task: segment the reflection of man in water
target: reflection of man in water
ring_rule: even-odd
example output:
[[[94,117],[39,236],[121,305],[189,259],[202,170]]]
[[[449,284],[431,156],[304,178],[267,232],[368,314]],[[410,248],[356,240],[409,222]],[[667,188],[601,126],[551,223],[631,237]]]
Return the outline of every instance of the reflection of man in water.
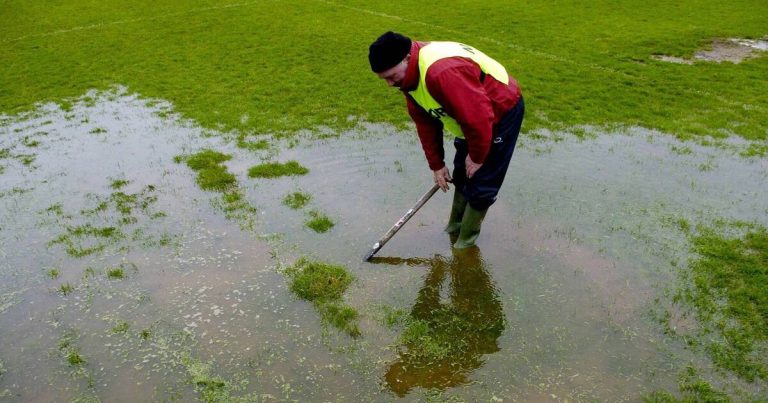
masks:
[[[501,303],[477,248],[473,247],[465,250],[455,250],[451,261],[439,256],[427,261],[431,266],[401,337],[403,345],[398,360],[391,364],[385,376],[388,387],[401,398],[414,387],[433,388],[441,389],[466,383],[471,372],[483,365],[482,355],[499,351],[497,340],[505,326]],[[446,285],[447,276],[450,275],[449,301],[441,301],[441,288]]]

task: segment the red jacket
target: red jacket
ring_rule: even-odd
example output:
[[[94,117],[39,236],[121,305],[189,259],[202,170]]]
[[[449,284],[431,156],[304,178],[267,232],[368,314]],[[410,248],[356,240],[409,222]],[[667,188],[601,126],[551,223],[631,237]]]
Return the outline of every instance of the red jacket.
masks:
[[[455,119],[460,125],[468,145],[470,158],[476,163],[484,163],[490,148],[494,126],[520,100],[521,92],[518,84],[511,76],[508,86],[487,75],[480,82],[481,70],[476,63],[469,59],[461,57],[451,57],[438,60],[430,66],[426,76],[426,84],[430,94],[444,109],[448,115]],[[429,43],[413,41],[408,66],[401,88],[406,96],[409,113],[416,125],[418,134],[430,169],[437,170],[445,166],[444,157],[442,123],[432,117],[406,93],[418,87],[419,79],[418,57],[420,49]]]

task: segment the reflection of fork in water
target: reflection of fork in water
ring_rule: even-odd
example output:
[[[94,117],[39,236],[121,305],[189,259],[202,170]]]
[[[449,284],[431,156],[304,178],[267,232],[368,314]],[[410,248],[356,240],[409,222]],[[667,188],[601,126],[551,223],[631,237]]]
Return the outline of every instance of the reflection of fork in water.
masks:
[[[454,250],[450,259],[436,254],[432,259],[418,258],[407,259],[382,257],[376,258],[370,262],[397,265],[405,264],[414,267],[429,267],[428,272],[409,316],[405,321],[405,328],[400,338],[401,345],[398,359],[389,366],[385,379],[387,386],[398,396],[403,397],[414,387],[443,389],[467,383],[469,374],[483,365],[482,355],[499,351],[497,340],[504,330],[505,322],[499,297],[477,246],[462,250]],[[441,291],[444,286],[448,286],[446,299],[441,299]]]

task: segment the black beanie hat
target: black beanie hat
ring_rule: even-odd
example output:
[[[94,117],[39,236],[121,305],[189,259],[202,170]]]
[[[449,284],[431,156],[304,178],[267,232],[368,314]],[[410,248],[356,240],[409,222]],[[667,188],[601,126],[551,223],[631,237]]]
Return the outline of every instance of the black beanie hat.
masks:
[[[369,48],[369,60],[372,70],[377,73],[385,71],[395,66],[399,63],[409,54],[411,47],[411,39],[400,34],[388,31],[371,44]]]

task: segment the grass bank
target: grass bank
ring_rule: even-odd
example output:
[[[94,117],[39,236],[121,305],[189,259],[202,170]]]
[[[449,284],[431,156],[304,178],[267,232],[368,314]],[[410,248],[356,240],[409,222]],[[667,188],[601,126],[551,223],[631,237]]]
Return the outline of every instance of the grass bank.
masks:
[[[525,129],[569,127],[575,125],[639,125],[672,133],[681,137],[735,135],[765,143],[768,133],[764,117],[768,109],[768,85],[763,78],[768,66],[768,56],[736,64],[698,62],[692,65],[679,65],[653,60],[654,53],[689,57],[716,38],[761,37],[768,34],[768,3],[757,0],[718,1],[694,0],[683,4],[655,1],[549,2],[538,0],[514,7],[498,0],[430,4],[413,1],[374,5],[358,0],[344,2],[303,0],[210,3],[202,1],[178,2],[129,2],[85,0],[53,4],[8,1],[0,12],[0,112],[12,113],[30,109],[36,102],[80,96],[88,89],[123,84],[142,95],[172,101],[178,111],[208,127],[234,129],[249,133],[279,132],[288,133],[324,124],[339,128],[356,123],[350,116],[400,124],[407,120],[401,96],[372,75],[367,64],[367,44],[389,28],[426,40],[455,40],[470,43],[502,62],[523,85],[529,111]]]

